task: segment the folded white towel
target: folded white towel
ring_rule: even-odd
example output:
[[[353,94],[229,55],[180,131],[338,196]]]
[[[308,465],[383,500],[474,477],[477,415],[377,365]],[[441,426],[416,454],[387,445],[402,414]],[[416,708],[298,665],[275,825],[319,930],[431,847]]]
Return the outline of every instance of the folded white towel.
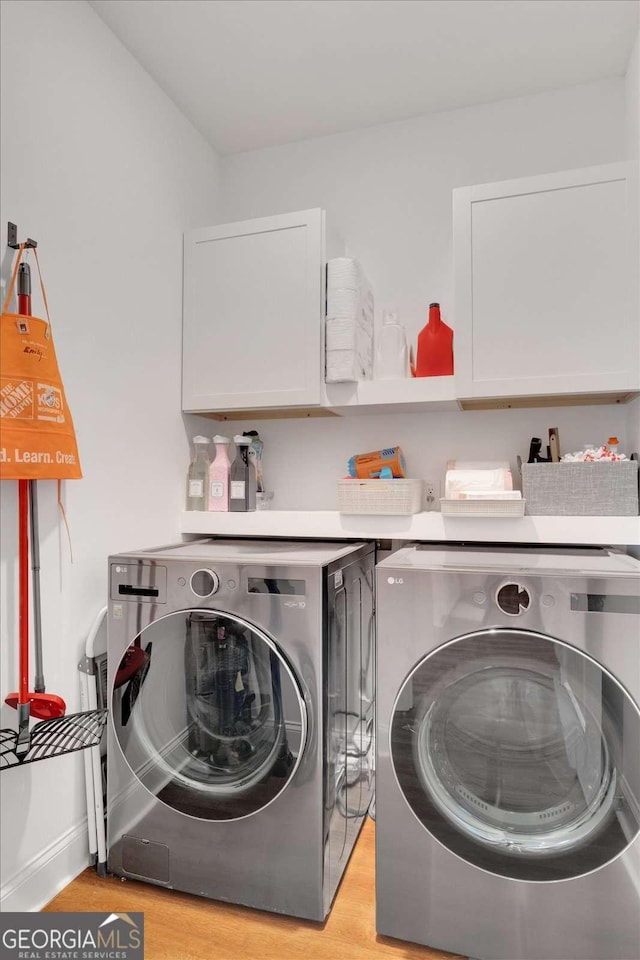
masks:
[[[521,500],[522,496],[520,491],[508,490],[501,491],[485,490],[475,490],[471,491],[459,491],[453,499],[468,500]]]
[[[341,289],[350,289],[359,291],[362,285],[362,271],[359,262],[353,258],[343,257],[330,260],[327,265],[327,286],[328,290]]]
[[[361,298],[360,290],[341,288],[332,289],[330,287],[327,292],[327,319],[344,318],[356,318],[360,312]]]
[[[473,491],[498,492],[513,489],[511,470],[499,469],[455,469],[446,471],[445,484],[445,499],[459,499],[458,494],[462,491],[468,493]]]
[[[446,465],[446,470],[491,470],[500,469],[509,470],[509,462],[505,460],[501,461],[496,460],[478,461],[454,460],[449,460]]]
[[[343,257],[330,260],[327,265],[326,356],[326,382],[358,381],[371,378],[373,374],[373,296],[369,285],[358,261],[352,258]]]

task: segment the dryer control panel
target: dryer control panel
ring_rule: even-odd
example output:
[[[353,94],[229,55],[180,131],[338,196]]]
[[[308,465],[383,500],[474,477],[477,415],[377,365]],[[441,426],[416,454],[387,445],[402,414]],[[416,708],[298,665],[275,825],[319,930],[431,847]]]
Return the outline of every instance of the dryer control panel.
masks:
[[[166,603],[167,583],[167,567],[151,562],[125,562],[123,563],[111,563],[110,568],[110,596],[111,600],[157,603]]]

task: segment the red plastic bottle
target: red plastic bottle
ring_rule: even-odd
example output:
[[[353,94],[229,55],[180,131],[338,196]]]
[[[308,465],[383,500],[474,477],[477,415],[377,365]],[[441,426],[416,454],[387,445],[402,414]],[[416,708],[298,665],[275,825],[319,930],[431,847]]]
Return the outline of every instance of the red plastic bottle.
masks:
[[[440,313],[440,306],[437,302],[429,305],[429,317],[427,325],[423,328],[418,337],[416,370],[415,377],[442,376],[452,375],[454,371],[453,352],[453,330],[442,321]]]

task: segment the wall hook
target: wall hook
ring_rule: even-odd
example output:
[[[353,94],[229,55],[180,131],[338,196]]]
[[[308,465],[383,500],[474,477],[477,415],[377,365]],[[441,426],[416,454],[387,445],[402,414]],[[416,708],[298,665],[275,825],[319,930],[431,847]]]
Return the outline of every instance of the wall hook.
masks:
[[[8,240],[8,246],[13,249],[19,249],[21,244],[17,241],[17,225],[11,222],[8,222],[8,234],[7,232]],[[28,237],[24,244],[25,248],[37,248],[37,242]]]

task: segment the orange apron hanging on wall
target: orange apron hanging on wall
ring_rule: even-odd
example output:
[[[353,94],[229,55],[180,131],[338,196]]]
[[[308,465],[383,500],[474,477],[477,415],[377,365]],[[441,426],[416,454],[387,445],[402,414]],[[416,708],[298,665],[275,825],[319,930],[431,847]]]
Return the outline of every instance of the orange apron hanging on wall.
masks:
[[[0,480],[11,479],[80,479],[82,475],[73,423],[67,403],[54,348],[48,306],[37,255],[34,248],[47,320],[8,312],[24,250],[23,245],[16,260],[0,320]]]

